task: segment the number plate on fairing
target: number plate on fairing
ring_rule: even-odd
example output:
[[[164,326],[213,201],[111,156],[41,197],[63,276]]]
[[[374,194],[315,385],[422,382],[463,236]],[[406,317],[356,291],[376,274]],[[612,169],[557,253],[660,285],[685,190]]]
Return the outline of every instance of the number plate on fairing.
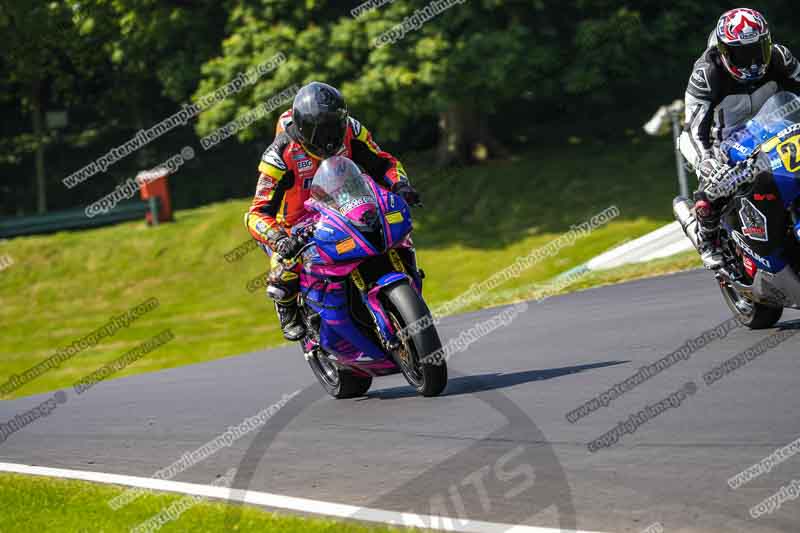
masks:
[[[800,135],[796,135],[777,145],[777,151],[787,171],[792,172],[796,172],[800,171]]]

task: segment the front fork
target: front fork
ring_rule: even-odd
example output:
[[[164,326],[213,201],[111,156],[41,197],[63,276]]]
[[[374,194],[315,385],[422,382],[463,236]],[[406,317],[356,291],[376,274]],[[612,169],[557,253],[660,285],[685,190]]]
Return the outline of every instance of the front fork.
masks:
[[[798,243],[800,243],[800,216],[798,213],[798,209],[800,209],[800,206],[798,206],[798,201],[796,200],[789,210],[792,223],[793,230],[793,234]]]
[[[357,268],[351,272],[350,276],[372,317],[374,324],[385,349],[391,351],[396,350],[401,343],[384,307],[384,303],[379,296],[382,290],[391,285],[398,283],[407,282],[421,295],[422,291],[422,281],[425,273],[417,268],[416,255],[412,246],[404,249],[410,252],[411,269],[404,263],[397,249],[391,249],[386,253],[395,271],[385,274],[378,279],[372,287],[367,287],[361,274]]]

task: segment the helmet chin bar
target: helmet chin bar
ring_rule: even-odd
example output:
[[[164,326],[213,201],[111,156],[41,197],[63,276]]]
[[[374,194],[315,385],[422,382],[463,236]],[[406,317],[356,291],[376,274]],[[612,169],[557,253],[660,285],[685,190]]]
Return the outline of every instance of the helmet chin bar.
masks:
[[[307,154],[313,158],[319,160],[323,160],[336,155],[340,155],[344,151],[345,147],[343,142],[336,151],[331,151],[331,155],[325,156],[315,150],[305,143],[301,143],[302,147]]]
[[[310,156],[315,159],[321,160],[324,159],[323,157],[318,154],[311,148],[305,143],[301,143],[301,145],[305,152]]]
[[[750,73],[747,72],[731,64],[728,59],[724,54],[721,54],[722,61],[726,69],[733,78],[741,82],[746,82],[757,81],[763,78],[766,74],[768,68],[767,65],[761,65],[756,73],[752,73],[752,68]]]

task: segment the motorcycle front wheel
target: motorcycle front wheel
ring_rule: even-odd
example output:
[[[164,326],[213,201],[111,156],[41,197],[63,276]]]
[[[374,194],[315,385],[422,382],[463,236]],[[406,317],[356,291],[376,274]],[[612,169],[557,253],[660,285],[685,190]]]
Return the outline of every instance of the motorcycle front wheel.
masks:
[[[427,306],[418,293],[407,283],[400,283],[387,289],[384,294],[388,304],[389,317],[396,331],[404,331],[409,324],[420,324],[422,320],[427,322],[426,327],[416,328],[407,335],[400,335],[400,345],[392,354],[409,384],[420,394],[427,397],[437,396],[446,388],[448,378],[446,362],[441,351],[442,345]]]

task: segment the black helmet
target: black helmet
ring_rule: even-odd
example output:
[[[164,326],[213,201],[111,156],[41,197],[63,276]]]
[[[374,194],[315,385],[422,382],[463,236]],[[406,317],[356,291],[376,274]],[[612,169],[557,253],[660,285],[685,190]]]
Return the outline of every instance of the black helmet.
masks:
[[[295,126],[293,134],[296,138],[311,155],[323,159],[336,155],[342,148],[347,127],[348,113],[344,99],[340,92],[332,86],[318,82],[312,82],[300,89],[294,98],[292,110],[292,120]]]

